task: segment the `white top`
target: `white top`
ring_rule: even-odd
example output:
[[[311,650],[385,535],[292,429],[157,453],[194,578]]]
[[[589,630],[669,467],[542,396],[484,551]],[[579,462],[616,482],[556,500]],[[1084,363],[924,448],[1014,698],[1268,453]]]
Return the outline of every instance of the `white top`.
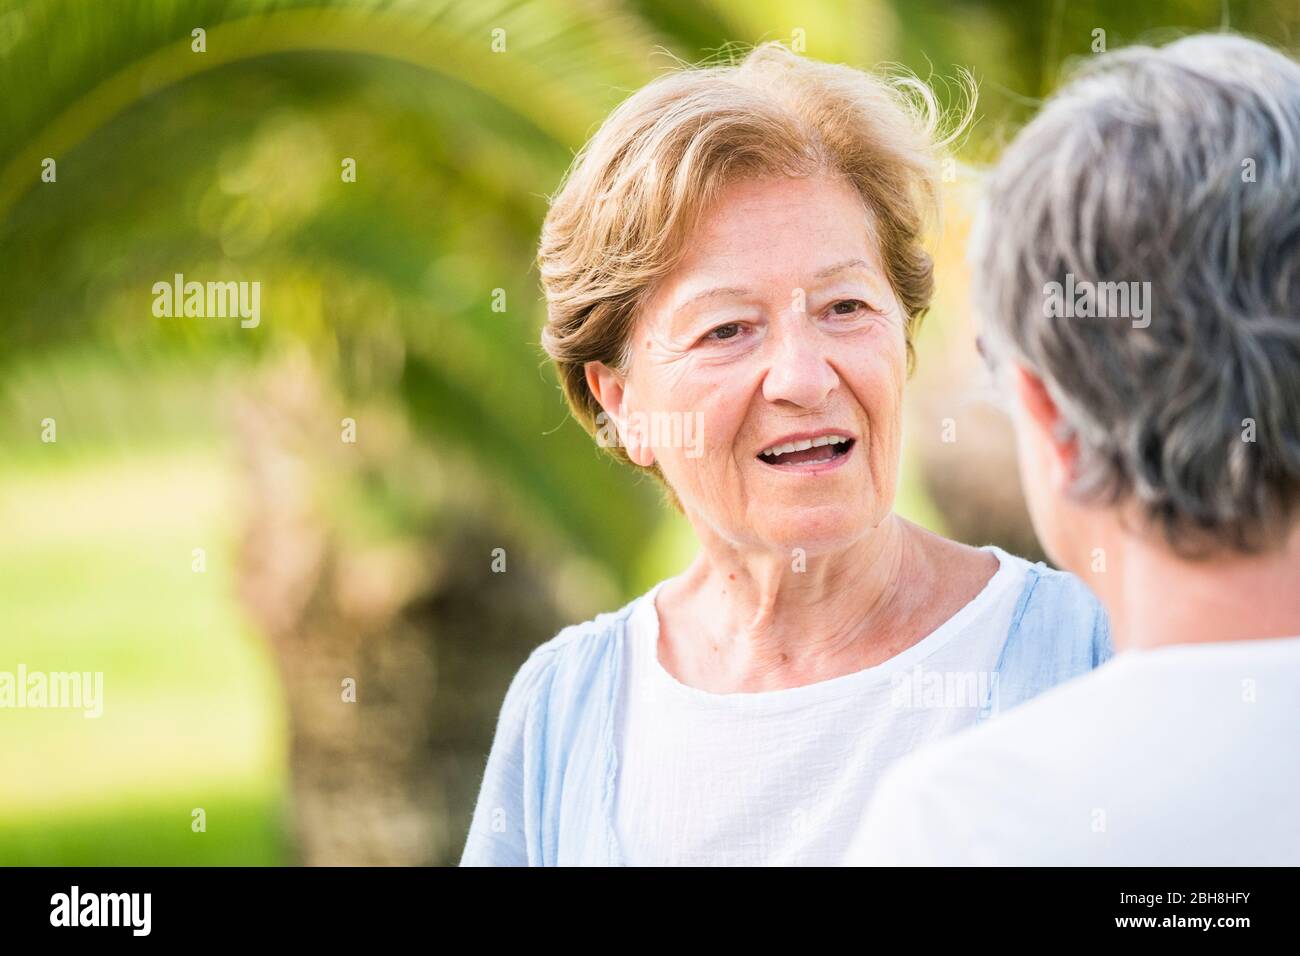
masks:
[[[924,639],[884,663],[846,675],[800,687],[752,693],[717,694],[683,685],[664,669],[658,657],[659,618],[653,601],[664,582],[656,585],[630,618],[625,649],[625,683],[616,721],[617,776],[614,827],[627,865],[830,865],[839,863],[884,769],[922,743],[976,723],[1023,587],[1028,563],[995,547],[986,548],[999,558],[999,569],[976,597]]]
[[[1057,686],[972,731],[931,746],[901,762],[887,778],[845,861],[851,864],[910,865],[1300,865],[1300,637],[1125,651],[1090,673]]]

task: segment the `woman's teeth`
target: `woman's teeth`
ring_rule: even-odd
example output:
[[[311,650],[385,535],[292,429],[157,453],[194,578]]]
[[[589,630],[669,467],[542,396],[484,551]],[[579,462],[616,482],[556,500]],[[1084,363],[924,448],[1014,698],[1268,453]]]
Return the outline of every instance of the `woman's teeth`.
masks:
[[[829,444],[845,443],[849,441],[848,437],[836,435],[822,436],[813,439],[796,441],[774,446],[760,453],[764,456],[771,457],[796,451],[800,451]]]
[[[760,459],[770,464],[821,463],[845,453],[852,439],[842,435],[832,435],[774,445],[760,453]]]

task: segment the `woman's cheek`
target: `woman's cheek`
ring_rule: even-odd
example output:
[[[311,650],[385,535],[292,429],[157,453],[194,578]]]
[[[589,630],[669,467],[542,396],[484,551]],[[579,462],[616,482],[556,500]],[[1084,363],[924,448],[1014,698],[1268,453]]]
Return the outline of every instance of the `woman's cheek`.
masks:
[[[853,385],[866,413],[868,465],[871,483],[870,493],[875,517],[880,519],[892,509],[901,457],[902,431],[902,402],[906,371],[906,347],[901,335],[877,335],[856,358],[857,380]]]

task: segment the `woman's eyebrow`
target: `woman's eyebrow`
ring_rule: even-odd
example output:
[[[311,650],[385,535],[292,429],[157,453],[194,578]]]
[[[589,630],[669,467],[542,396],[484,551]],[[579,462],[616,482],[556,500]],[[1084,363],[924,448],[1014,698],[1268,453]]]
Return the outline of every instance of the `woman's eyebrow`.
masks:
[[[710,287],[695,293],[673,307],[673,315],[682,314],[686,309],[702,300],[719,297],[749,295],[751,290],[738,287]],[[874,275],[874,270],[867,260],[860,258],[852,258],[821,269],[814,276],[814,280],[821,280],[851,269],[860,268]]]
[[[709,287],[693,294],[680,303],[672,306],[669,315],[669,329],[671,334],[681,334],[686,326],[692,321],[690,314],[691,307],[706,299],[725,297],[738,297],[750,294],[750,290],[737,287]]]
[[[749,289],[734,287],[715,287],[701,290],[674,307],[674,312],[679,312],[701,300],[714,297],[729,296],[742,296],[750,293]],[[853,268],[860,268],[870,273],[875,274],[873,268],[867,260],[860,258],[852,258],[824,268],[815,273],[813,278],[817,280],[824,279]]]
[[[673,310],[674,314],[680,313],[690,306],[700,301],[708,298],[728,296],[741,296],[749,294],[750,290],[736,287],[715,287],[703,290],[692,295],[681,303],[676,305]]]
[[[692,306],[700,300],[715,298],[721,295],[749,295],[749,289],[737,289],[731,286],[720,286],[715,289],[705,289],[696,293],[677,306],[677,310],[681,310],[687,306]]]
[[[851,268],[861,268],[869,272],[873,272],[872,265],[862,258],[853,258],[825,268],[819,271],[814,275],[814,279],[822,279],[827,278]]]

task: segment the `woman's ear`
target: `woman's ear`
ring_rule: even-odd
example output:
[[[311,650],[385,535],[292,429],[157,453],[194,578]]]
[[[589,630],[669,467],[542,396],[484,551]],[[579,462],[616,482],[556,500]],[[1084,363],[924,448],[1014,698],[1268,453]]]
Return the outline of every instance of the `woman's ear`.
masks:
[[[654,462],[654,451],[642,441],[639,430],[629,426],[629,420],[634,414],[627,411],[627,385],[622,375],[600,362],[585,362],[584,371],[587,384],[593,395],[616,430],[616,438],[623,446],[630,460],[641,467],[651,467]]]
[[[1059,490],[1068,487],[1074,476],[1078,449],[1077,440],[1043,380],[1034,373],[1014,361],[1011,368],[1012,385],[1023,412],[1024,425],[1032,432],[1033,444],[1045,451],[1054,484]]]

